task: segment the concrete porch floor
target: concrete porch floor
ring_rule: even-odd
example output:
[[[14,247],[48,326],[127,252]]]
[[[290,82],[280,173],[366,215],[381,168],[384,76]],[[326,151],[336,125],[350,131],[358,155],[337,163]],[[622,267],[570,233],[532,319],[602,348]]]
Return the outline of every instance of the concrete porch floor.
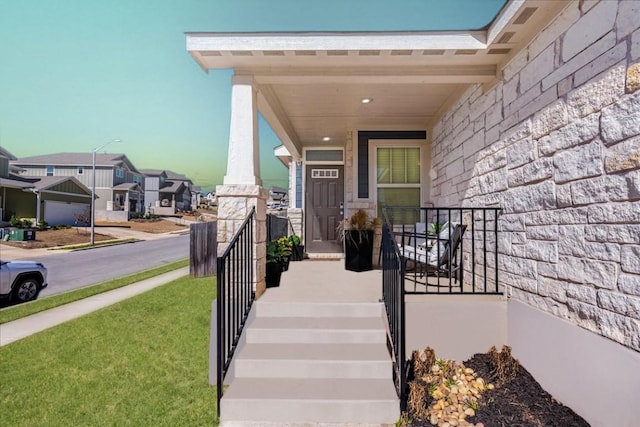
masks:
[[[283,272],[279,287],[268,288],[259,300],[273,302],[334,302],[338,303],[359,302],[379,302],[382,296],[382,270],[375,270],[363,272],[354,272],[344,269],[344,260],[305,260],[290,263],[288,271]]]

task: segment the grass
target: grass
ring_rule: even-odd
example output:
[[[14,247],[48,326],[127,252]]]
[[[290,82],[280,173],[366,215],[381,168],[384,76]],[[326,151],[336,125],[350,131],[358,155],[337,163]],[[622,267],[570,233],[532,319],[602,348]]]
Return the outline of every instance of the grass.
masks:
[[[4,309],[0,310],[0,324],[5,323],[49,309],[121,287],[190,265],[188,260],[181,260],[155,268],[136,273],[131,275],[64,293],[43,298],[30,303],[11,306]]]
[[[3,425],[14,426],[209,426],[217,424],[214,387],[208,385],[208,350],[211,301],[215,298],[215,282],[212,278],[196,279],[185,277],[128,300],[6,346],[0,349],[0,405]]]

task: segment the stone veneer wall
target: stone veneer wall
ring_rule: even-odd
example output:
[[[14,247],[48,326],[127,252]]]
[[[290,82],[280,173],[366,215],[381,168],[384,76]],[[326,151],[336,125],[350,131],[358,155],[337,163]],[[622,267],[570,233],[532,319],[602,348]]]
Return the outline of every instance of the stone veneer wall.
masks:
[[[640,89],[640,1],[574,1],[502,69],[500,81],[492,88],[472,87],[453,105],[432,130],[433,185],[432,201],[438,205],[499,206],[503,208],[500,224],[500,275],[509,296],[613,340],[636,351],[640,351]]]

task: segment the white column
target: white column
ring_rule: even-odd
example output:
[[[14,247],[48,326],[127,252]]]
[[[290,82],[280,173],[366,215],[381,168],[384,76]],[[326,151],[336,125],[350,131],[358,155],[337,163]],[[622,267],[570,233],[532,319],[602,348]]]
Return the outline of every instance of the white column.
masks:
[[[266,260],[266,201],[268,194],[261,186],[259,163],[259,145],[257,111],[257,95],[252,76],[234,76],[231,103],[231,114],[227,169],[223,185],[216,188],[216,195],[218,203],[217,235],[218,243],[218,254],[222,254],[252,208],[256,208],[256,222],[254,230],[254,257],[252,261],[254,265],[253,287],[258,297],[265,291]]]
[[[233,81],[231,105],[231,114],[227,168],[227,173],[224,178],[224,184],[261,185],[259,165],[259,159],[257,107],[257,93],[253,85],[253,76],[234,76]]]

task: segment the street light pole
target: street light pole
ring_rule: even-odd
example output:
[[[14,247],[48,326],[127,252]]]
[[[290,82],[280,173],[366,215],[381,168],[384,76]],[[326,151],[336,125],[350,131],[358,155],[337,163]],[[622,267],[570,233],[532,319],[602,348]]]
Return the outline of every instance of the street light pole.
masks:
[[[93,246],[95,243],[95,202],[96,172],[96,153],[110,144],[116,142],[121,142],[120,138],[108,142],[94,149],[92,153],[92,187],[91,210],[91,227],[90,244]]]

